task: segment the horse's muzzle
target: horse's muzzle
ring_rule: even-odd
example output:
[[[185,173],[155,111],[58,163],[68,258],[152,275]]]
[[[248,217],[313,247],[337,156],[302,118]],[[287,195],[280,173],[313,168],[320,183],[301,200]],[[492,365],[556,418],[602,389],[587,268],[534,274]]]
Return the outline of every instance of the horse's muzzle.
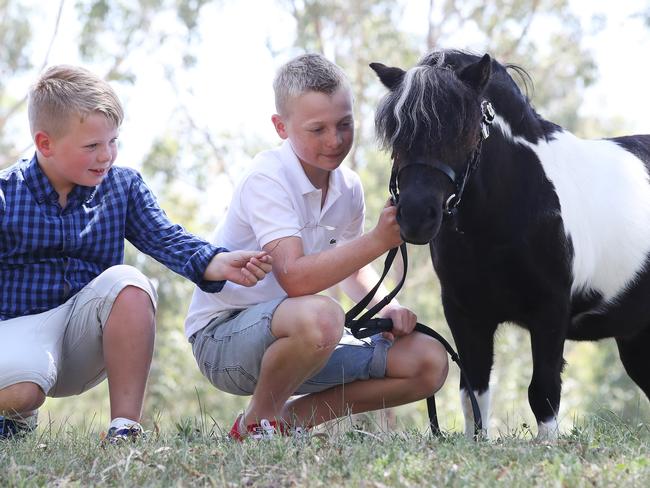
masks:
[[[398,205],[397,220],[400,226],[400,233],[402,240],[410,244],[421,245],[428,244],[437,234],[439,230],[441,221],[441,213],[423,210],[405,207]]]

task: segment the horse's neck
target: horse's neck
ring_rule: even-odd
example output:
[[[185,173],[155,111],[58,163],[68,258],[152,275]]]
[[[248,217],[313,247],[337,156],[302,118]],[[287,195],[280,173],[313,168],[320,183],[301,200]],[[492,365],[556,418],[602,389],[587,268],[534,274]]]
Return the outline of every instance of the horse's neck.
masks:
[[[556,134],[566,134],[567,141],[574,138],[576,144],[580,143],[579,139],[559,127],[540,118],[536,120],[521,121],[519,126],[510,123],[498,113],[493,122],[489,137],[483,144],[478,171],[473,177],[473,182],[468,187],[467,199],[473,202],[467,207],[480,208],[492,214],[492,218],[506,221],[513,218],[513,214],[520,215],[528,209],[536,208],[532,201],[536,202],[546,197],[552,198],[552,188],[547,179],[544,166],[538,157],[539,147]]]

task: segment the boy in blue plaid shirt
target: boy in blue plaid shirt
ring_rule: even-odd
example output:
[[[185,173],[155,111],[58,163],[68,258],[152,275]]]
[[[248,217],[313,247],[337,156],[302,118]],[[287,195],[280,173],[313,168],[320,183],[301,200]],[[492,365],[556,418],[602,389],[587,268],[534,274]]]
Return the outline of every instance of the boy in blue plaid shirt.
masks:
[[[55,66],[46,71],[32,88],[29,95],[29,122],[36,150],[32,160],[23,160],[0,173],[0,439],[34,429],[37,411],[47,396],[56,397],[80,394],[108,377],[112,421],[108,431],[109,440],[136,437],[141,430],[139,422],[154,343],[156,292],[150,281],[137,269],[123,264],[125,237],[139,249],[208,292],[219,292],[227,280],[250,287],[270,272],[270,257],[258,251],[229,252],[194,236],[170,222],[137,172],[132,169],[112,166],[118,153],[116,141],[123,116],[122,106],[110,85],[86,70],[70,66]]]

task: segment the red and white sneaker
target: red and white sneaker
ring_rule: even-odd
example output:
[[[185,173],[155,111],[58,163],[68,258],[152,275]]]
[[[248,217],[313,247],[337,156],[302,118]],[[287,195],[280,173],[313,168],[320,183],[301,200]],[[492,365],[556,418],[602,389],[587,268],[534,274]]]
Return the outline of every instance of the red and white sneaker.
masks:
[[[259,424],[250,424],[246,426],[245,432],[242,432],[243,429],[241,423],[243,414],[240,414],[235,421],[229,433],[229,438],[241,442],[245,439],[250,437],[251,439],[258,440],[271,440],[276,434],[276,422],[265,419],[261,419]]]
[[[248,424],[244,432],[242,421],[243,414],[240,414],[235,421],[228,435],[230,439],[235,440],[240,442],[249,437],[256,440],[267,440],[271,439],[275,436],[280,435],[284,437],[292,437],[298,439],[305,439],[309,437],[312,426],[310,425],[306,427],[292,426],[282,423],[279,424],[275,421],[270,421],[266,419],[262,419],[259,424]]]

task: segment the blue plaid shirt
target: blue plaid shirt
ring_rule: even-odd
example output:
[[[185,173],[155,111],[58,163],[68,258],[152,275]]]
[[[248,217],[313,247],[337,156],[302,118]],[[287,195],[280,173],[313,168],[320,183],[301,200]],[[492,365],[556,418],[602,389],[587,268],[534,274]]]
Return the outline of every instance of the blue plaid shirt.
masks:
[[[112,167],[100,185],[96,187],[75,186],[69,196],[64,210],[58,203],[58,195],[39,166],[35,155],[30,161],[26,159],[0,172],[0,320],[43,312],[58,307],[110,266],[123,263],[125,237],[141,251],[151,256],[172,270],[189,279],[206,292],[219,292],[225,282],[204,281],[202,276],[212,257],[225,249],[216,247],[184,230],[181,226],[171,223],[137,171],[122,167]]]

